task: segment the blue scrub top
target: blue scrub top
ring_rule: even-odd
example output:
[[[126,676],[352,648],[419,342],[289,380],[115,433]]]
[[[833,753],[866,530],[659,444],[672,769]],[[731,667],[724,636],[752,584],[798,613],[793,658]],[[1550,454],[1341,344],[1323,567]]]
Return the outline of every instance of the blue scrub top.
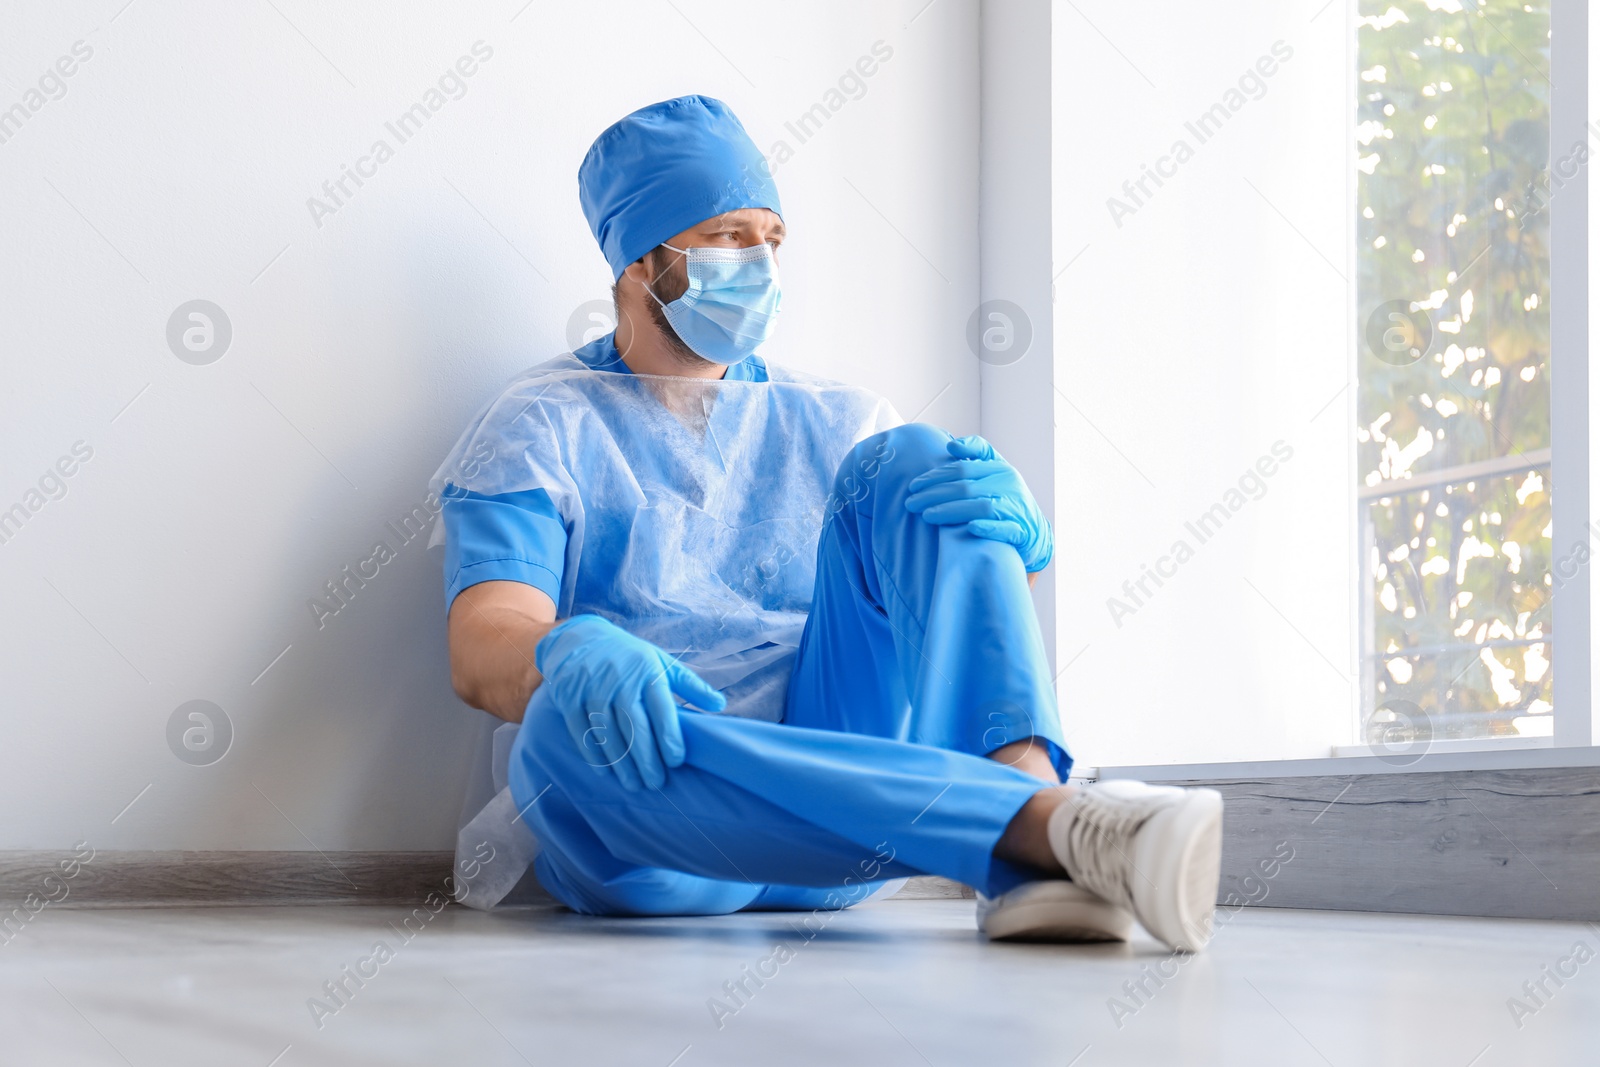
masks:
[[[538,588],[558,604],[569,532],[546,490],[538,489],[487,496],[451,484],[440,495],[446,535],[444,566],[446,614],[458,594],[472,585],[493,580],[517,581]],[[574,351],[572,355],[593,370],[632,374],[617,350],[613,331]],[[763,382],[769,381],[767,365],[759,355],[729,366],[723,380]]]

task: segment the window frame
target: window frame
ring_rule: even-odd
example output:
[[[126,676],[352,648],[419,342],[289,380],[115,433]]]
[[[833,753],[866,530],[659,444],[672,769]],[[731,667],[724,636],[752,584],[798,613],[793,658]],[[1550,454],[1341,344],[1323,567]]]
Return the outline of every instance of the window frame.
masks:
[[[1589,173],[1581,166],[1572,180],[1557,188],[1556,162],[1576,144],[1589,144],[1589,65],[1591,49],[1587,0],[1551,0],[1551,123],[1549,164],[1552,183],[1550,210],[1552,533],[1553,558],[1560,561],[1565,555],[1561,547],[1590,543],[1589,326]],[[1579,749],[1596,743],[1591,671],[1591,566],[1582,566],[1552,594],[1552,647],[1554,742],[1556,749]]]

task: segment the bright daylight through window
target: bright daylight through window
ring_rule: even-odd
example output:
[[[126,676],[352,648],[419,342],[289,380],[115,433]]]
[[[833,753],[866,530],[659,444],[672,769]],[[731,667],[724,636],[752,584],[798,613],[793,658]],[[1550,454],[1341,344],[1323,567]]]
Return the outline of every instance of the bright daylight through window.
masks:
[[[1548,3],[1516,0],[1421,0],[1394,5],[1382,1],[1361,3],[1358,26],[1356,296],[1358,331],[1357,472],[1361,568],[1362,716],[1366,743],[1551,735],[1552,599],[1560,580],[1552,574],[1550,389],[1549,226],[1550,26]]]

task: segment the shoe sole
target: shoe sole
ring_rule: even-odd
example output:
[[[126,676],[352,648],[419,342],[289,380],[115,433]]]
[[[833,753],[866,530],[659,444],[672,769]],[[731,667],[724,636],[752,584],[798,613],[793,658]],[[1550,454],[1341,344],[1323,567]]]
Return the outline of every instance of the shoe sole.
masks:
[[[981,924],[983,931],[990,940],[1066,942],[1071,943],[1100,943],[1126,941],[1131,933],[1134,919],[1126,910],[1094,897],[1074,887],[1069,896],[1059,892],[1040,892],[1026,899],[995,909]]]
[[[1181,802],[1152,816],[1135,836],[1133,884],[1136,914],[1149,932],[1177,951],[1194,952],[1204,948],[1211,938],[1220,878],[1221,838],[1223,803],[1220,793],[1209,789],[1189,789]]]

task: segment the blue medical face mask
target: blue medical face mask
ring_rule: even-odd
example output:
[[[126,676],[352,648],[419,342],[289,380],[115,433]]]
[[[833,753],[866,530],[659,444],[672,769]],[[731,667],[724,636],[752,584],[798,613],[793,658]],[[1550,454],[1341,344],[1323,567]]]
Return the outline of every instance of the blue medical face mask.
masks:
[[[781,302],[781,290],[773,246],[764,243],[743,249],[693,247],[681,249],[665,244],[661,246],[684,255],[689,288],[671,303],[663,302],[646,286],[680,339],[694,352],[710,362],[726,365],[742,362],[772,335]]]

